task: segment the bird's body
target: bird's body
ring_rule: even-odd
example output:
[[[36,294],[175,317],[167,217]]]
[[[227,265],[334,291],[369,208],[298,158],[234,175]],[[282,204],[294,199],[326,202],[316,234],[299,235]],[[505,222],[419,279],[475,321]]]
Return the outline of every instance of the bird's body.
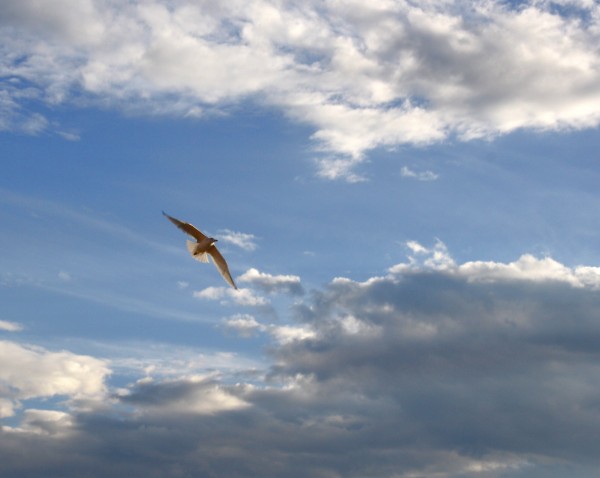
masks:
[[[200,254],[204,254],[210,251],[210,247],[215,247],[214,244],[215,240],[208,237],[200,241],[195,242],[187,240],[188,245],[188,249],[194,256]],[[193,246],[193,249],[190,247]]]
[[[203,262],[208,262],[208,256],[210,256],[218,270],[225,280],[235,289],[238,289],[232,278],[225,260],[214,244],[218,241],[216,239],[206,236],[191,224],[180,221],[170,216],[163,211],[163,215],[184,232],[193,237],[197,241],[187,241],[186,245],[188,250],[196,260]]]

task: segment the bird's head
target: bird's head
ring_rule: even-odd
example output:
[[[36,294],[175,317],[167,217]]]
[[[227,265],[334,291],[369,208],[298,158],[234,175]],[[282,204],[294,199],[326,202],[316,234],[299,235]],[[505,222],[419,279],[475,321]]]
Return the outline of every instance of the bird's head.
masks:
[[[213,238],[209,238],[210,244],[210,245],[214,245],[214,243],[218,242],[218,240]]]

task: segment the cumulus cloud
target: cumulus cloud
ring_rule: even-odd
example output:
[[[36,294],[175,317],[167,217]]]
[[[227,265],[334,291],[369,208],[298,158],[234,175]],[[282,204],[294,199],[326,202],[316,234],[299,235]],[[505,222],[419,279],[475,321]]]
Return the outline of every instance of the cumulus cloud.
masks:
[[[600,465],[596,444],[600,437],[599,384],[600,298],[594,266],[571,267],[550,258],[538,258],[526,254],[512,262],[478,261],[458,263],[440,240],[430,248],[413,241],[407,245],[411,258],[382,275],[361,282],[341,277],[293,302],[291,322],[266,325],[259,315],[234,315],[226,321],[235,329],[269,334],[273,339],[267,350],[271,366],[264,373],[224,378],[217,374],[172,376],[157,380],[143,378],[118,391],[108,409],[90,409],[65,415],[31,412],[20,421],[19,432],[0,430],[0,469],[12,477],[46,474],[130,477],[222,476],[361,477],[419,476],[508,478],[533,477],[593,476]],[[53,379],[51,374],[37,376],[36,388]],[[22,460],[22,449],[38,450]]]
[[[320,175],[327,178],[363,179],[354,169],[374,147],[392,148],[402,144],[425,144],[452,138],[464,140],[499,135],[522,128],[553,130],[594,127],[600,122],[600,6],[595,2],[530,0],[525,2],[477,1],[467,7],[459,0],[414,3],[401,0],[364,3],[356,0],[275,3],[265,0],[219,2],[219,6],[186,0],[118,3],[96,0],[43,8],[34,0],[4,0],[0,26],[0,63],[6,80],[0,99],[0,129],[37,133],[53,126],[36,105],[66,103],[99,103],[136,111],[194,117],[246,99],[282,110],[289,118],[313,126]]]
[[[4,396],[4,406],[0,407],[7,416],[11,416],[21,400],[59,396],[66,396],[74,400],[87,400],[102,397],[105,391],[105,379],[110,372],[104,361],[89,356],[79,355],[68,352],[52,352],[36,347],[29,347],[9,341],[0,341],[0,389]]]
[[[592,289],[600,289],[600,267],[584,266],[568,267],[549,257],[537,258],[530,254],[524,254],[515,261],[508,263],[502,263],[491,261],[470,261],[463,264],[457,265],[449,253],[446,246],[441,241],[437,241],[433,248],[428,248],[415,241],[408,241],[407,246],[413,253],[409,258],[409,263],[403,263],[393,266],[389,269],[391,273],[401,273],[425,266],[432,269],[442,270],[454,275],[465,278],[470,281],[494,282],[501,281],[557,281],[566,283],[576,287],[588,287]]]
[[[288,293],[294,295],[302,295],[304,290],[301,284],[301,280],[299,276],[291,275],[273,275],[263,272],[261,272],[254,268],[251,268],[238,277],[238,281],[248,283],[262,290],[266,293]]]

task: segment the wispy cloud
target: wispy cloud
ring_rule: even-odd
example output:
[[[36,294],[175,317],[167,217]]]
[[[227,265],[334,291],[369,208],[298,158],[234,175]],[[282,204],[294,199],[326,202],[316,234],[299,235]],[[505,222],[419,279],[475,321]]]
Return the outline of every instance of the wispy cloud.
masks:
[[[218,231],[218,236],[219,240],[228,243],[232,244],[243,249],[247,251],[252,251],[256,249],[256,237],[252,234],[239,232],[235,232],[227,229]]]
[[[58,134],[62,137],[68,141],[70,141],[75,142],[81,140],[80,136],[76,133],[64,131],[59,131]]]
[[[251,337],[260,332],[269,333],[279,344],[285,344],[293,342],[315,338],[316,334],[310,326],[290,325],[265,324],[258,322],[254,316],[247,314],[237,314],[225,320],[225,327],[236,332],[242,337]]]
[[[23,326],[19,323],[1,320],[0,321],[0,330],[2,330],[12,332],[17,332],[23,330]]]
[[[410,178],[415,179],[421,181],[433,181],[438,179],[439,175],[429,170],[417,172],[412,170],[404,165],[401,170],[402,177]]]
[[[99,217],[92,211],[87,212],[74,208],[69,205],[42,198],[29,195],[25,195],[0,187],[0,201],[39,214],[43,214],[71,221],[82,227],[92,230],[98,231],[108,236],[112,236],[128,242],[145,245],[164,252],[177,252],[177,248],[167,246],[149,239],[144,235],[122,224]]]
[[[189,287],[189,282],[185,281],[177,281],[177,287],[180,289],[185,289]]]
[[[71,274],[67,273],[69,272],[64,271],[60,270],[62,271],[59,271],[58,276],[59,279],[64,282],[68,282],[72,280]]]
[[[356,181],[364,178],[353,170],[373,148],[410,144],[425,144],[455,137],[464,140],[493,136],[524,128],[548,130],[594,127],[600,120],[599,54],[600,6],[595,2],[561,2],[570,8],[556,8],[556,2],[532,1],[513,6],[510,2],[481,1],[466,10],[460,2],[358,2],[354,0],[273,4],[261,0],[220,2],[217,7],[191,2],[129,2],[126,6],[92,0],[70,8],[42,8],[33,0],[5,0],[0,31],[3,75],[9,79],[0,102],[0,129],[20,129],[33,134],[53,126],[36,108],[34,104],[63,104],[83,99],[133,111],[196,116],[248,98],[283,111],[290,118],[313,126],[320,175]]]
[[[242,306],[249,306],[256,307],[267,306],[271,303],[266,298],[256,295],[252,290],[241,288],[236,290],[226,287],[212,287],[212,286],[199,291],[193,292],[193,296],[200,299],[209,300],[215,300],[220,301],[224,304],[232,303]]]

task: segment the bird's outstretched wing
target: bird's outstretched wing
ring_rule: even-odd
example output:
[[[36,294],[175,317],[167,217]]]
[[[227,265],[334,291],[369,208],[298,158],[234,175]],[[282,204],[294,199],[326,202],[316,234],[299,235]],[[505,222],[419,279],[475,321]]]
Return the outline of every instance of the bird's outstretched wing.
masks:
[[[214,245],[209,248],[207,252],[209,253],[215,265],[220,273],[223,277],[233,288],[237,290],[237,287],[234,282],[229,271],[228,266],[225,260],[216,247]]]
[[[175,218],[170,216],[163,211],[162,214],[180,229],[186,233],[193,237],[199,242],[207,238],[201,231],[200,231],[192,225],[188,223],[182,222]]]

